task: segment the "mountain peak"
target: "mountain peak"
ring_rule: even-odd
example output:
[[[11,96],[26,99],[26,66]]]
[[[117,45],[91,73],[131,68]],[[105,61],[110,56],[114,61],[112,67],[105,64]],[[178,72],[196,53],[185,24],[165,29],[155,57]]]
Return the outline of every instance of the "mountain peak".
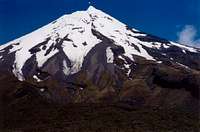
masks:
[[[98,9],[91,5],[90,5],[86,11],[87,13],[91,14],[95,15],[93,14],[98,15],[108,15],[106,13]]]
[[[94,6],[90,5],[87,10],[88,11],[93,11],[97,10]]]

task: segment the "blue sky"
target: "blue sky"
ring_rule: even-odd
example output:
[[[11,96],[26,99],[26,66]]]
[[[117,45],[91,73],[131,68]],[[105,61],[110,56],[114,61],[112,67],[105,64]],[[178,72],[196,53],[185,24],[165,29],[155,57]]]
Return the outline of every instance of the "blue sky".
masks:
[[[90,0],[93,6],[104,11],[114,17],[130,26],[145,32],[175,41],[185,42],[193,44],[196,44],[200,42],[200,22],[200,0],[121,0]],[[2,44],[19,37],[32,31],[58,18],[64,14],[71,13],[78,10],[84,10],[88,8],[89,4],[88,5],[89,0],[0,0],[0,44]]]

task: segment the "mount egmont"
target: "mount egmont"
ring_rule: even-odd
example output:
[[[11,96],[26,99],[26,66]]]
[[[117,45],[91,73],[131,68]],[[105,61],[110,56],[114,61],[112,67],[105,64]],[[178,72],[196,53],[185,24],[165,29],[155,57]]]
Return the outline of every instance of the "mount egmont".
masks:
[[[78,102],[100,102],[104,101],[108,102],[123,101],[138,105],[148,105],[155,104],[169,106],[173,105],[190,108],[191,104],[199,101],[200,75],[200,49],[184,45],[164,39],[142,32],[130,27],[101,11],[91,6],[85,11],[78,11],[71,14],[64,15],[56,20],[41,28],[17,39],[0,46],[0,85],[2,93],[6,100],[10,100],[30,95],[41,97],[45,100],[59,103]]]

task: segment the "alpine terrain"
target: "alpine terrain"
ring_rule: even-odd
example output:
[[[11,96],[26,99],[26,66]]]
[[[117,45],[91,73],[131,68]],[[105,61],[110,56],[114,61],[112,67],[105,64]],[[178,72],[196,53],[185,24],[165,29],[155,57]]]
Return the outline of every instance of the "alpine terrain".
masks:
[[[191,130],[195,130],[199,125],[198,121],[199,103],[200,75],[200,49],[184,45],[164,39],[142,32],[130,27],[101,11],[91,6],[85,11],[79,11],[69,14],[63,16],[41,28],[17,39],[0,46],[0,93],[2,109],[4,115],[2,128],[6,130],[43,131],[47,131],[56,126],[55,130],[59,131],[64,126],[64,130],[78,129],[88,131],[100,130],[102,121],[106,127],[103,131],[108,128],[130,131],[133,127],[138,130],[150,130],[161,129],[166,130],[179,129],[184,131]],[[94,119],[91,117],[97,118],[97,129],[92,129],[88,122]],[[66,124],[67,119],[82,122],[76,126],[76,123]],[[90,111],[90,112],[83,116],[81,112]],[[75,119],[67,118],[67,116],[74,116]],[[168,126],[158,125],[160,122]],[[116,122],[121,123],[121,126],[115,124]],[[114,114],[107,120],[107,116]],[[105,115],[106,111],[111,114]],[[87,116],[89,121],[85,121]],[[135,121],[135,125],[131,123]],[[107,124],[112,124],[111,127]],[[111,121],[116,119],[117,121]],[[140,120],[138,124],[137,120]]]

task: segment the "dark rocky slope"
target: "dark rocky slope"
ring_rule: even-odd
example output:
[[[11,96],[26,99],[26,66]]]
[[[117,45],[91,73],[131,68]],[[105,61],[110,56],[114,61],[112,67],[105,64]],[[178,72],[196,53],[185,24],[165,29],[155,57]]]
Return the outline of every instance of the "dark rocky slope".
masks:
[[[132,79],[125,79],[123,72],[118,71],[119,73],[119,80],[123,82],[120,88],[115,86],[116,84],[112,76],[105,72],[103,72],[97,81],[86,79],[86,73],[81,73],[71,82],[62,83],[51,79],[38,83],[31,79],[23,82],[18,81],[13,75],[7,76],[10,74],[1,74],[0,84],[1,88],[1,94],[3,122],[2,130],[9,131],[62,131],[103,131],[107,130],[112,131],[130,131],[134,130],[143,131],[153,131],[157,130],[166,131],[198,131],[199,125],[199,79],[200,75],[198,71],[194,70],[187,70],[182,67],[173,66],[173,64],[169,66],[163,64],[159,64],[139,59],[134,72],[130,75]]]

